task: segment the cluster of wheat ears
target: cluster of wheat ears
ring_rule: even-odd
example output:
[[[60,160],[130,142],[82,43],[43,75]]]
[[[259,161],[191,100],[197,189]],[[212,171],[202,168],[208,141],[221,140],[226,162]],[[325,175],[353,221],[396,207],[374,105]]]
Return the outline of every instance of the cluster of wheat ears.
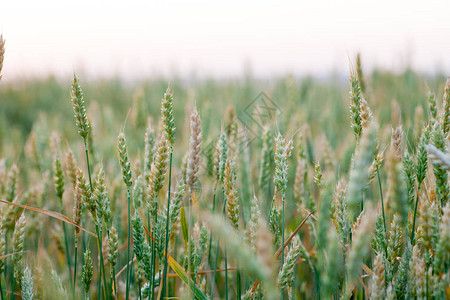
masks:
[[[2,159],[0,166],[0,299],[209,299],[298,299],[444,299],[450,295],[450,216],[449,183],[450,156],[446,153],[450,134],[450,78],[446,83],[441,107],[431,91],[428,98],[428,118],[418,118],[415,147],[410,146],[403,132],[398,106],[393,105],[390,146],[381,144],[379,125],[363,95],[364,85],[358,62],[356,70],[350,74],[350,113],[354,148],[348,173],[337,173],[339,164],[328,144],[319,150],[325,153],[322,163],[311,160],[310,131],[305,127],[296,135],[289,137],[278,132],[276,125],[265,127],[259,153],[241,147],[246,137],[238,134],[240,127],[233,109],[228,110],[222,132],[215,138],[216,146],[202,151],[202,120],[195,106],[190,113],[189,144],[187,151],[177,149],[174,107],[178,103],[169,87],[161,100],[161,118],[156,130],[149,118],[143,144],[143,154],[130,159],[125,132],[120,132],[117,138],[116,168],[103,168],[101,159],[92,160],[93,146],[92,128],[78,77],[74,76],[71,88],[71,98],[76,124],[84,149],[77,158],[68,143],[62,146],[59,132],[53,131],[49,140],[51,153],[47,156],[40,152],[35,135],[31,135],[25,147],[26,157],[33,162],[20,168],[13,162],[8,168]],[[38,176],[39,183],[25,188],[20,177]],[[0,75],[3,65],[5,43],[0,37]],[[185,153],[181,166],[174,166],[174,153]],[[119,169],[123,183],[115,181]],[[67,208],[67,198],[73,209],[73,215]],[[50,164],[44,163],[45,157],[52,159]],[[257,172],[248,171],[253,165]]]

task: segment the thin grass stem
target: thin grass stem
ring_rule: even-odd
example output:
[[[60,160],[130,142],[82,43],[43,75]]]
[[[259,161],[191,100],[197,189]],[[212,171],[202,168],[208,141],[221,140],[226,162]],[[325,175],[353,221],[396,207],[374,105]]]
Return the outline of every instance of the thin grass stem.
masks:
[[[77,271],[77,265],[78,249],[77,242],[75,243],[74,252],[74,275],[73,279],[72,294],[74,300],[75,298],[76,283]]]
[[[164,269],[163,275],[162,296],[163,300],[166,295],[167,281],[168,260],[168,256],[169,234],[169,224],[170,210],[171,188],[171,184],[172,162],[172,156],[173,152],[171,148],[169,159],[169,179],[167,207],[166,220],[166,226],[165,247]]]

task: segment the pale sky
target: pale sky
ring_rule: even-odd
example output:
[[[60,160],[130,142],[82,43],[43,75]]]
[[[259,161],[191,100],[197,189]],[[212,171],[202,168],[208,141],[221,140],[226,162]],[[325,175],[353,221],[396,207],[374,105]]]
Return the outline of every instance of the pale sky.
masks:
[[[289,72],[300,75],[309,73],[321,76],[333,70],[344,73],[348,71],[348,55],[352,58],[360,50],[366,68],[371,69],[374,65],[395,71],[402,70],[409,62],[414,69],[429,73],[439,71],[450,75],[450,1],[427,0],[327,1],[323,0],[309,1],[246,1],[242,0],[212,1],[193,1],[171,0],[150,1],[138,0],[125,1],[53,0],[2,0],[0,7],[0,31],[6,40],[6,54],[3,71],[5,81],[51,73],[61,76],[68,76],[74,72],[82,72],[92,77],[119,76],[126,79],[133,79],[158,75],[169,76],[176,74],[187,77],[194,72],[200,76],[230,77],[242,75],[248,65],[254,75],[263,77],[281,75]]]

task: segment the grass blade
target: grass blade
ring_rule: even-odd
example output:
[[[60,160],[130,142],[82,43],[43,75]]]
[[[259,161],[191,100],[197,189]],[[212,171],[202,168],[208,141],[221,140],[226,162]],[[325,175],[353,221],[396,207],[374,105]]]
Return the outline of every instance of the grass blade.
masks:
[[[60,213],[55,212],[43,209],[36,208],[11,202],[1,199],[0,198],[0,202],[22,208],[27,210],[36,212],[59,220],[77,227],[90,235],[95,238],[97,238],[97,235],[82,227],[78,225],[69,218]]]

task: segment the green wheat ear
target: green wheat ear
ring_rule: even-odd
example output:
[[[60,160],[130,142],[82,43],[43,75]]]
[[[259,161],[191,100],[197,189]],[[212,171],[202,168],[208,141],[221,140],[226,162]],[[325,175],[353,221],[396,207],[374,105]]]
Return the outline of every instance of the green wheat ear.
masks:
[[[198,173],[200,165],[200,159],[202,139],[202,134],[201,121],[196,107],[195,106],[190,118],[190,133],[189,150],[187,166],[186,173],[186,183],[190,188],[192,190],[196,184],[198,177]]]
[[[256,233],[260,216],[261,215],[260,206],[259,202],[255,194],[252,198],[251,203],[251,212],[250,219],[247,226],[246,235],[248,243],[253,250],[256,251]]]
[[[105,183],[105,174],[102,167],[100,168],[97,174],[96,179],[96,184],[94,190],[94,194],[96,205],[98,208],[98,216],[105,224],[109,229],[112,224],[112,215],[110,206],[110,202],[107,189]]]
[[[148,182],[150,177],[151,165],[154,159],[155,147],[155,134],[152,125],[152,120],[153,119],[149,118],[145,134],[145,139],[144,160],[144,174],[146,182]]]
[[[274,182],[275,186],[280,193],[285,194],[287,189],[288,177],[288,160],[290,156],[292,149],[292,140],[286,141],[279,133],[275,140],[275,150],[274,159],[275,167]]]
[[[150,208],[150,212],[154,219],[156,218],[157,212],[157,198],[160,192],[163,187],[166,176],[168,164],[169,154],[170,149],[169,147],[169,143],[165,135],[161,135],[157,147],[154,160],[151,167],[151,171],[149,179],[148,187],[146,193]]]
[[[225,166],[229,151],[227,136],[225,132],[221,132],[216,148],[216,166],[215,171],[217,178],[218,182],[223,182],[224,178],[224,176]]]
[[[128,156],[127,144],[126,140],[125,135],[122,131],[118,137],[117,141],[117,145],[119,153],[119,162],[121,167],[123,180],[128,189],[131,189],[132,185],[132,181],[131,166]]]
[[[438,112],[437,105],[434,93],[430,90],[428,93],[428,107],[430,119],[431,123],[432,123],[437,120],[437,116]]]
[[[14,277],[16,281],[20,286],[24,273],[24,264],[23,260],[24,256],[23,251],[24,251],[25,235],[25,230],[26,222],[25,215],[22,213],[20,217],[17,221],[15,227],[13,237],[13,252],[18,254],[13,256],[14,268]]]
[[[361,98],[362,100],[361,93],[360,84],[357,76],[352,72],[350,72],[350,107],[349,105],[350,110],[352,123],[351,123],[357,142],[361,136],[362,131],[361,114]]]
[[[4,208],[0,209],[0,256],[2,256],[6,255],[6,238],[5,240],[6,233],[6,229],[3,224],[4,223],[3,216]],[[6,265],[6,260],[0,260],[0,273],[4,272],[4,269]]]
[[[448,178],[448,171],[439,164],[434,162],[434,171],[436,186],[435,190],[438,200],[441,204],[441,206],[445,206],[448,200],[449,193],[450,193],[449,189]],[[435,147],[439,150],[445,153],[447,151],[446,142],[445,136],[440,124],[436,122],[434,125],[433,134],[432,140]]]
[[[295,236],[288,251],[286,258],[285,263],[280,270],[278,277],[278,283],[282,289],[291,288],[293,284],[294,274],[294,268],[297,261],[302,251],[300,242],[299,241],[299,237]]]
[[[383,255],[384,254],[380,253],[375,256],[375,258],[373,264],[373,274],[371,279],[370,288],[370,298],[376,300],[381,300],[385,299],[385,271],[383,259]]]
[[[441,221],[439,229],[439,239],[437,243],[436,250],[436,255],[434,263],[434,267],[437,272],[443,273],[447,270],[448,272],[450,257],[450,200],[443,209],[443,213],[441,217]]]
[[[77,127],[78,127],[78,131],[80,135],[84,140],[86,142],[88,136],[89,130],[89,124],[87,118],[84,99],[83,98],[83,94],[80,86],[78,77],[74,73],[74,77],[72,83],[71,102],[72,100],[73,109]]]
[[[93,265],[89,249],[88,248],[84,254],[84,262],[81,281],[82,281],[85,298],[85,299],[89,299],[89,293],[93,275]]]
[[[55,184],[56,197],[62,201],[62,199],[64,191],[64,177],[62,165],[60,160],[57,156],[54,161],[54,174],[55,180],[54,178]],[[61,206],[62,208],[62,202],[61,204],[60,202]]]
[[[239,225],[239,209],[240,207],[238,201],[238,193],[236,179],[237,176],[235,162],[231,158],[227,158],[225,166],[224,179],[224,195],[226,200],[226,204],[227,216],[230,222],[235,229],[238,229]]]
[[[164,130],[167,136],[167,139],[169,142],[170,149],[172,149],[174,144],[175,138],[175,130],[176,130],[174,121],[173,108],[173,95],[170,89],[170,87],[168,87],[161,102],[161,112],[164,128]]]
[[[33,290],[33,278],[30,270],[27,265],[24,271],[24,274],[22,278],[22,288],[21,286],[22,292],[22,299],[25,300],[32,300],[33,298],[34,293]]]

